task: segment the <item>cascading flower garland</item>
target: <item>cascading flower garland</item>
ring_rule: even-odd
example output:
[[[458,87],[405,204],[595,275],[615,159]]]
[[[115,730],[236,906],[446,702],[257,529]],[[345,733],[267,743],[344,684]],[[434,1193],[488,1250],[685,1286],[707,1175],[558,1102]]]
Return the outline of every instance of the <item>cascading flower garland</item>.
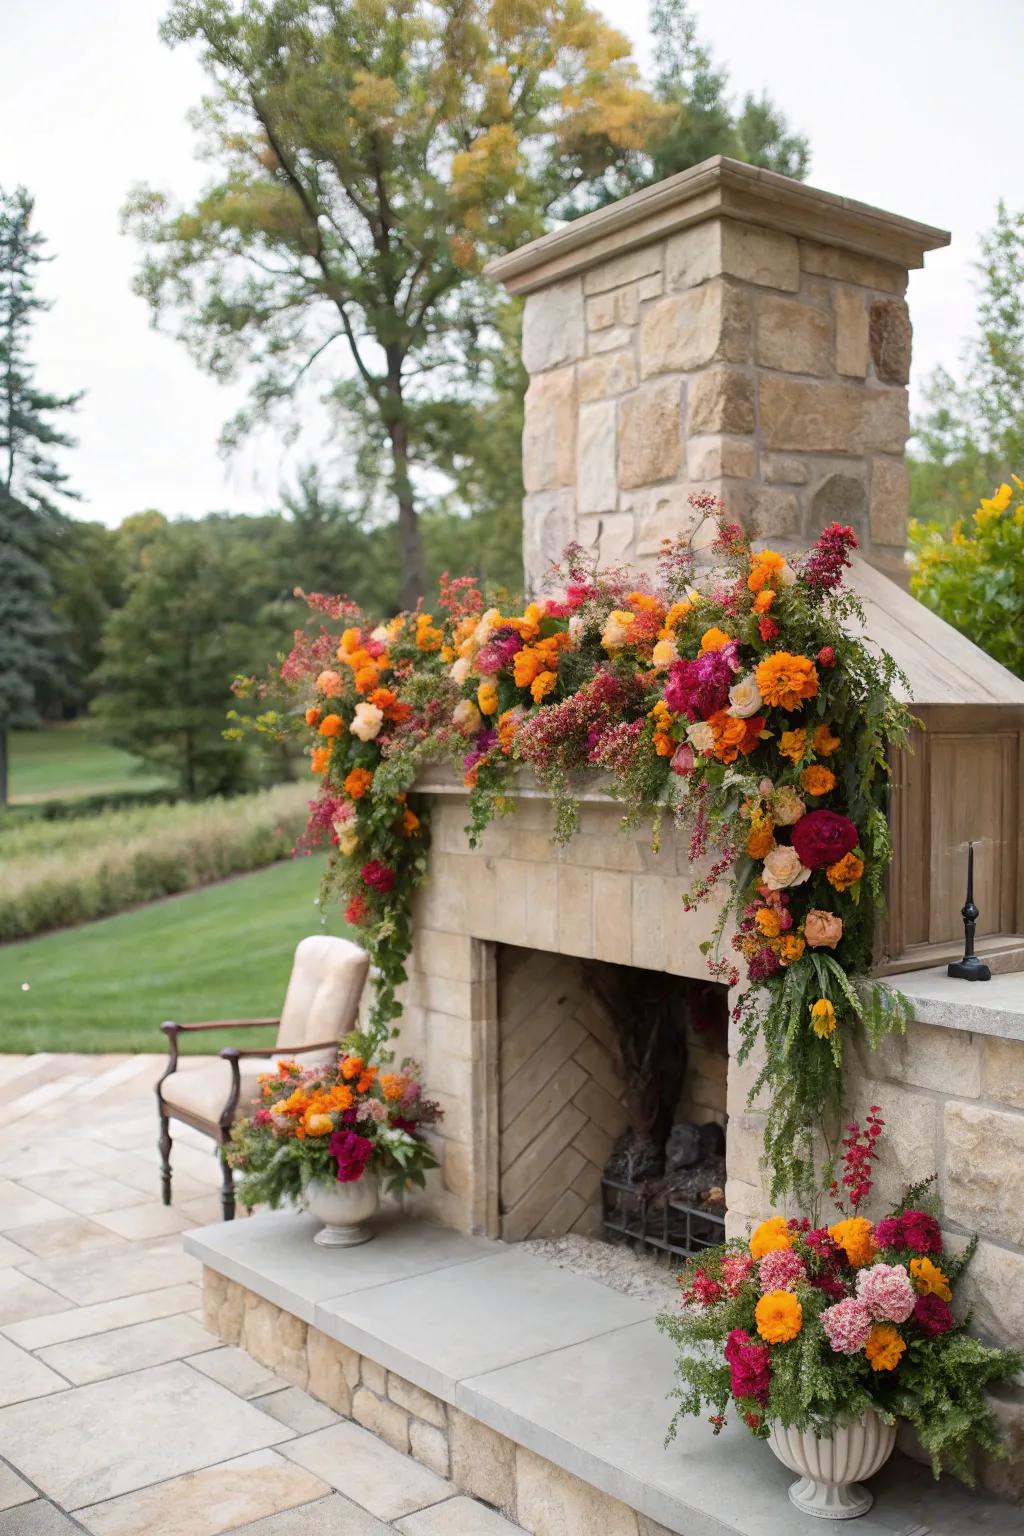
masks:
[[[686,902],[693,907],[723,886],[721,914],[707,955],[712,975],[735,986],[743,963],[749,984],[734,1009],[746,1057],[760,1038],[765,1056],[752,1095],[767,1102],[765,1150],[773,1194],[814,1198],[818,1135],[826,1134],[825,1185],[832,1177],[827,1131],[840,1107],[844,1039],[860,1027],[873,1043],[907,1021],[903,999],[868,976],[891,850],[886,816],[887,752],[906,740],[910,717],[894,696],[898,668],[852,632],[861,609],[842,579],[856,541],[850,529],[832,524],[803,559],[790,562],[772,549],[755,549],[710,496],[693,496],[695,513],[718,521],[711,574],[698,584],[692,542],[666,542],[655,579],[592,567],[577,546],[567,550],[558,593],[511,616],[487,607],[471,579],[443,583],[438,615],[417,610],[374,627],[344,600],[314,595],[307,600],[328,622],[316,636],[300,632],[280,675],[300,696],[313,771],[321,781],[306,840],[332,844],[326,888],[341,891],[347,921],[359,929],[378,973],[368,1049],[380,1048],[401,1010],[396,995],[411,944],[410,898],[427,871],[427,806],[413,791],[422,766],[437,759],[460,759],[470,804],[469,838],[474,843],[493,817],[514,812],[515,775],[527,766],[553,798],[556,842],[570,839],[579,821],[573,785],[583,770],[597,770],[624,807],[624,827],[650,823],[655,844],[665,817],[687,832],[695,874]],[[277,730],[285,716],[267,713],[262,728]]]

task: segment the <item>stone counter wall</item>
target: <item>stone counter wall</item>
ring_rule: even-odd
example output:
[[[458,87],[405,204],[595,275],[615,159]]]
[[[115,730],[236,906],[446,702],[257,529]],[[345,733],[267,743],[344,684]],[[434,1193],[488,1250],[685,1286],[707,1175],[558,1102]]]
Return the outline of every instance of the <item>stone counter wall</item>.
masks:
[[[689,492],[704,489],[721,496],[733,514],[756,522],[765,537],[805,542],[834,519],[853,525],[871,561],[892,575],[902,573],[909,483],[903,457],[907,436],[911,327],[905,297],[907,271],[886,261],[727,218],[715,218],[616,256],[526,297],[522,354],[530,376],[524,432],[524,556],[528,582],[535,590],[569,539],[577,539],[604,562],[650,564],[664,538],[690,529]]]

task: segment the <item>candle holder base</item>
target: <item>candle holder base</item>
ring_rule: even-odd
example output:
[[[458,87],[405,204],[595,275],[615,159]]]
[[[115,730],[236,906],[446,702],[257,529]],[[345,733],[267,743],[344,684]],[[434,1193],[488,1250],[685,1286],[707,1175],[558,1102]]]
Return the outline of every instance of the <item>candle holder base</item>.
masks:
[[[948,964],[947,973],[950,977],[972,982],[990,981],[991,977],[990,968],[976,954],[965,955],[961,961]]]

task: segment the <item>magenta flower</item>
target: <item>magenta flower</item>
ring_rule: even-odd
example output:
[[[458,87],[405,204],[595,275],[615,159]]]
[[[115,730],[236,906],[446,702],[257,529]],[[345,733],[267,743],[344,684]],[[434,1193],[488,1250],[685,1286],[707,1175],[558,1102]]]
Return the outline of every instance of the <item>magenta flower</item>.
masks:
[[[863,1302],[855,1298],[847,1298],[824,1310],[821,1314],[821,1321],[830,1345],[834,1352],[851,1355],[860,1351],[866,1343],[872,1328],[871,1315]]]
[[[730,1370],[730,1389],[733,1397],[751,1399],[764,1406],[767,1401],[771,1376],[771,1358],[769,1346],[752,1341],[746,1330],[735,1329],[730,1332],[724,1350],[724,1356]]]
[[[704,653],[694,661],[680,660],[671,665],[664,691],[665,702],[674,713],[686,715],[691,721],[704,720],[728,705],[729,689],[732,685],[739,666],[737,644],[731,641],[720,650]]]
[[[884,1263],[877,1263],[858,1272],[856,1284],[857,1296],[869,1312],[873,1320],[895,1323],[904,1323],[914,1310],[915,1292],[908,1273],[902,1266],[891,1266]]]
[[[342,1182],[353,1182],[362,1177],[373,1150],[373,1142],[351,1130],[338,1130],[332,1134],[329,1144],[329,1152],[335,1157],[337,1164],[337,1181]]]
[[[761,1259],[759,1267],[759,1285],[763,1294],[775,1290],[793,1289],[798,1281],[805,1277],[806,1269],[803,1261],[799,1254],[792,1249],[780,1249],[768,1253]]]
[[[932,1294],[917,1297],[914,1307],[914,1320],[926,1335],[930,1337],[949,1331],[954,1327],[955,1319],[949,1304],[941,1298]]]

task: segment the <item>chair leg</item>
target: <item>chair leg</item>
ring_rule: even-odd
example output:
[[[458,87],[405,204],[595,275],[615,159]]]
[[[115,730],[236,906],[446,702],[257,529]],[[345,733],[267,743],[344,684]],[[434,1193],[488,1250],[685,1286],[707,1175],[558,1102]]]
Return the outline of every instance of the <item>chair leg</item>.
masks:
[[[158,1140],[158,1148],[161,1160],[160,1171],[162,1191],[162,1202],[164,1206],[171,1206],[171,1167],[170,1158],[172,1143],[169,1127],[169,1117],[161,1111],[160,1116],[160,1132]]]
[[[223,1218],[224,1221],[232,1221],[235,1217],[235,1200],[233,1171],[227,1161],[223,1147],[220,1152],[220,1158],[222,1173],[221,1197]]]

